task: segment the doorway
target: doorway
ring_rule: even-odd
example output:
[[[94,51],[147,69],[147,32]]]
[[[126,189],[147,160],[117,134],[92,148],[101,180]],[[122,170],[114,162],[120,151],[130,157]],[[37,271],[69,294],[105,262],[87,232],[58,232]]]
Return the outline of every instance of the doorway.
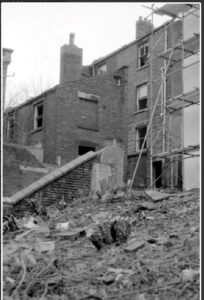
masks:
[[[90,151],[95,151],[95,147],[82,146],[78,146],[78,155],[82,155]]]
[[[153,162],[153,181],[155,182],[154,184],[156,188],[161,188],[162,186],[162,161],[160,160],[161,161],[157,161]]]

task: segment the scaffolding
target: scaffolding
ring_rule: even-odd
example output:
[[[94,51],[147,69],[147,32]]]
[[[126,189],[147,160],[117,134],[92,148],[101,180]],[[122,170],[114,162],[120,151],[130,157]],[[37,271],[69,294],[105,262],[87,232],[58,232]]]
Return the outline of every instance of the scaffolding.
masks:
[[[185,158],[196,157],[200,154],[193,154],[194,151],[199,151],[200,148],[198,144],[186,146],[184,142],[184,109],[190,106],[200,104],[200,87],[196,86],[192,90],[185,93],[184,70],[194,65],[199,63],[200,39],[200,35],[196,32],[188,38],[185,38],[185,30],[184,26],[185,18],[190,15],[195,18],[199,18],[199,4],[189,4],[166,4],[160,8],[148,7],[151,11],[151,14],[147,17],[151,17],[152,23],[153,25],[154,15],[156,14],[171,17],[171,20],[163,26],[164,34],[164,47],[163,51],[159,53],[155,53],[158,40],[154,43],[154,32],[153,28],[150,37],[150,43],[151,47],[149,58],[150,77],[149,81],[150,99],[150,106],[148,107],[149,117],[149,122],[147,129],[131,181],[130,188],[132,187],[138,169],[139,163],[147,140],[148,138],[149,144],[150,172],[149,176],[150,180],[150,187],[153,187],[157,178],[153,181],[153,160],[160,159],[170,159],[170,164],[166,171],[168,171],[171,167],[171,187],[173,187],[173,166],[175,161],[179,160],[183,162]],[[173,132],[169,131],[169,143],[167,146],[167,123],[171,117],[178,111],[181,111],[181,122],[182,126],[181,139],[181,147],[174,149],[171,141],[174,139]],[[181,93],[177,95],[172,92],[172,96],[167,99],[167,79],[179,72],[182,74]],[[153,120],[158,117],[155,113],[156,109],[160,109],[160,115],[163,119],[162,126],[153,142]],[[156,60],[160,60],[164,63],[161,69],[161,75],[154,79],[153,66]],[[181,21],[181,38],[175,42],[174,37],[174,30],[175,22],[179,20]],[[159,137],[162,138],[162,151],[159,153],[154,153],[153,147]],[[185,66],[185,61],[192,56],[196,56],[196,60]],[[167,48],[167,31],[171,33],[171,43]],[[156,95],[154,91],[155,85],[160,80],[159,88]],[[182,182],[184,179],[184,168],[182,165]],[[158,102],[160,98],[161,103]]]

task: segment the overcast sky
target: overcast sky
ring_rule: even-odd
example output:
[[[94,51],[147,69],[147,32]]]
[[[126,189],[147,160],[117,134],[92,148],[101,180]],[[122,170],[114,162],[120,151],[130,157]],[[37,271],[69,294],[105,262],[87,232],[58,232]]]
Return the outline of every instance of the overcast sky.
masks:
[[[135,24],[137,19],[141,16],[146,17],[152,12],[142,5],[150,7],[153,3],[73,3],[41,3],[37,2],[31,3],[14,3],[10,2],[1,4],[2,22],[1,26],[2,42],[2,47],[13,49],[12,60],[8,70],[8,75],[15,73],[15,76],[7,78],[7,101],[17,93],[23,89],[30,89],[29,94],[36,93],[42,89],[54,86],[59,83],[60,46],[69,43],[69,33],[75,32],[75,44],[79,47],[83,48],[83,65],[89,64],[94,60],[105,55],[134,40],[135,38]],[[157,17],[153,18],[155,27],[159,26],[167,20],[167,17]],[[23,94],[17,99],[21,101],[25,100]],[[155,7],[159,7],[165,3],[155,3]]]

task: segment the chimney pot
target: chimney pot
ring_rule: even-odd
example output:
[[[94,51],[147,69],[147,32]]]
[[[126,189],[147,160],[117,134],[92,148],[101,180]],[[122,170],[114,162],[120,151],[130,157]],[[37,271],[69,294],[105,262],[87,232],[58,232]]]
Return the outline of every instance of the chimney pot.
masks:
[[[74,33],[70,33],[69,40],[69,45],[74,45],[74,41],[75,35]]]
[[[146,18],[142,19],[141,15],[136,23],[136,39],[139,39],[146,35],[151,33],[154,28],[153,24],[152,24],[151,20],[149,20]]]

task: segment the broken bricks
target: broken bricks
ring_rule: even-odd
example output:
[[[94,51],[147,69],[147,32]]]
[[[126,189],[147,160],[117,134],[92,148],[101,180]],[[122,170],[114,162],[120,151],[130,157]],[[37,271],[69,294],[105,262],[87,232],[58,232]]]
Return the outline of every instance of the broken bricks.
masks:
[[[10,217],[5,216],[7,217],[4,217],[3,228],[3,233],[5,233],[9,231],[17,231],[19,228],[17,224],[13,215],[8,216]]]
[[[97,249],[98,250],[100,250],[105,244],[108,245],[112,243],[119,243],[126,242],[129,236],[131,231],[131,227],[130,223],[127,218],[125,218],[117,216],[118,217],[116,217],[109,221],[105,221],[99,224],[93,228],[88,229],[86,234],[89,239]]]

